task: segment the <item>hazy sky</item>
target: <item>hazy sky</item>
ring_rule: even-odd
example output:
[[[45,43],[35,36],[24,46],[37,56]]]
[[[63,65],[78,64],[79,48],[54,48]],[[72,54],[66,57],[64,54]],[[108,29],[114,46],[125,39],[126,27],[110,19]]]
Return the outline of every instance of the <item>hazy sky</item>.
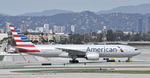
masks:
[[[150,3],[150,0],[0,0],[0,13],[8,14],[12,15],[16,15],[30,12],[39,12],[45,10],[60,9],[67,10],[71,10],[76,12],[85,11],[83,10],[88,10],[96,12],[102,10],[106,10],[114,8],[120,6],[133,5],[137,5],[141,4]]]

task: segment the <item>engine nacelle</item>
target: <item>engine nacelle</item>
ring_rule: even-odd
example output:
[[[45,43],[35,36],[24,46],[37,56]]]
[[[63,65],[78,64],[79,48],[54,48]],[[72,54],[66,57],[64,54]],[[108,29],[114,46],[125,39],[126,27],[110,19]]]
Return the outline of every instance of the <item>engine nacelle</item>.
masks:
[[[99,60],[99,53],[92,52],[88,52],[87,54],[86,52],[86,59],[89,60]]]

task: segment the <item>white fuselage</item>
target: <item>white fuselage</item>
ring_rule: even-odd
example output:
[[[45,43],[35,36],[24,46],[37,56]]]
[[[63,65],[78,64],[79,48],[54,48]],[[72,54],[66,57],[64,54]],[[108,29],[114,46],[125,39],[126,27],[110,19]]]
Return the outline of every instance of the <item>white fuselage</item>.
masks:
[[[142,52],[137,49],[133,47],[125,45],[35,45],[38,50],[39,48],[40,52],[28,53],[28,54],[40,56],[45,57],[69,57],[69,53],[65,51],[59,49],[57,48],[61,48],[71,50],[85,52],[85,53],[94,52],[99,54],[99,57],[120,57],[118,58],[125,57],[131,57],[137,55],[141,53]],[[81,56],[80,58],[82,58]]]

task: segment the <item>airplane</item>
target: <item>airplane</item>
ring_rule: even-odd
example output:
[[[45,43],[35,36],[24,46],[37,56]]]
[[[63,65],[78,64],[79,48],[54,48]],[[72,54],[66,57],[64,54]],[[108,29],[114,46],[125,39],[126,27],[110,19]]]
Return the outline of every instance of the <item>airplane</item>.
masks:
[[[133,56],[139,55],[142,52],[136,48],[130,46],[124,45],[68,45],[70,44],[63,45],[59,44],[49,45],[36,45],[31,42],[18,28],[13,25],[9,25],[9,27],[12,33],[12,35],[16,43],[16,51],[22,53],[26,53],[32,55],[44,57],[58,57],[69,58],[73,59],[68,61],[71,63],[78,63],[80,62],[76,59],[79,58],[84,58],[88,60],[99,60],[99,58],[123,58],[127,57],[129,61]]]

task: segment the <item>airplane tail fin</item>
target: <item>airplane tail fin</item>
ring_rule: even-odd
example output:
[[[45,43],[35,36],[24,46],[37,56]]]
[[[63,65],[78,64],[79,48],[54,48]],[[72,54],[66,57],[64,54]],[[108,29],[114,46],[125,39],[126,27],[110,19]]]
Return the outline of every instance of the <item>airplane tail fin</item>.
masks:
[[[20,52],[28,53],[29,52],[40,52],[40,50],[36,49],[35,45],[29,40],[27,38],[19,29],[12,25],[9,25],[10,31],[11,29],[12,34],[17,46],[15,47],[17,47],[17,51]]]

